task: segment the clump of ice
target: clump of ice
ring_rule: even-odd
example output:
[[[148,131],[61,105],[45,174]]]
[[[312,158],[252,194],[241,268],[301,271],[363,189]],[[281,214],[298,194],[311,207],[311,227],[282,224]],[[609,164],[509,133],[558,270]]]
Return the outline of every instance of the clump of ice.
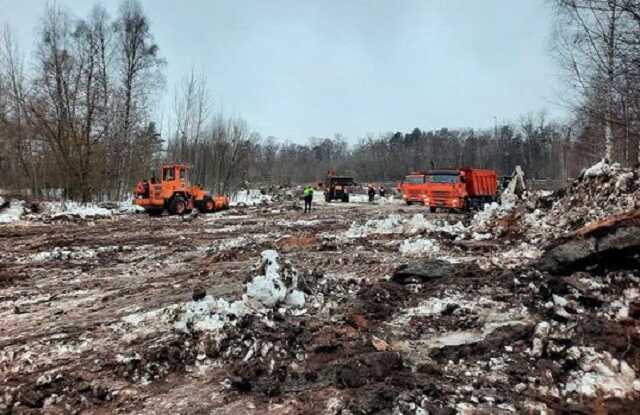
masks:
[[[230,206],[252,206],[263,205],[272,203],[272,197],[269,195],[263,194],[260,190],[256,189],[249,190],[243,190],[238,192],[232,196],[230,202]]]
[[[6,224],[18,222],[21,218],[24,213],[24,202],[17,200],[13,200],[9,202],[9,206],[0,211],[0,224]]]
[[[415,239],[413,240],[406,240],[401,244],[399,249],[401,254],[405,256],[417,256],[425,254],[437,253],[440,249],[439,245],[433,240],[429,239]]]

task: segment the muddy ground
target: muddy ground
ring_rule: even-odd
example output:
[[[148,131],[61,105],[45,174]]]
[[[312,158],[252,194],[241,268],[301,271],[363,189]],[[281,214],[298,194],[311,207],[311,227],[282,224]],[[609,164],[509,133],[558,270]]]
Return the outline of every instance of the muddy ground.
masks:
[[[491,241],[460,238],[453,226],[465,227],[471,219],[463,215],[429,214],[421,207],[392,203],[319,204],[311,214],[304,214],[289,202],[275,202],[267,206],[237,207],[222,213],[184,217],[149,217],[140,213],[95,220],[67,220],[0,225],[0,414],[60,413],[311,414],[639,413],[640,306],[636,301],[640,275],[637,268],[603,262],[603,267],[588,266],[553,275],[537,264],[544,247],[526,245],[527,241],[506,237]],[[261,252],[277,250],[284,265],[297,275],[297,288],[306,294],[304,307],[280,304],[236,315],[227,311],[219,326],[191,318],[181,326],[188,309],[215,300],[240,301],[250,280],[260,272]],[[383,221],[379,232],[353,228],[369,219]],[[411,229],[416,214],[422,214],[429,225]]]

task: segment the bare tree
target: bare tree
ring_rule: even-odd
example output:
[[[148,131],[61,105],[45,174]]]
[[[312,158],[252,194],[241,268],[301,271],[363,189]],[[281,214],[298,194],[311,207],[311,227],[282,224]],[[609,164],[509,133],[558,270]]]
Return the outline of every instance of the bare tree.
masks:
[[[159,57],[159,49],[154,40],[148,20],[139,1],[135,0],[124,0],[120,6],[115,26],[118,44],[116,49],[121,81],[121,90],[119,108],[120,119],[117,133],[120,138],[117,148],[121,150],[116,159],[121,161],[115,168],[116,174],[126,173],[125,177],[119,176],[119,196],[134,182],[134,171],[131,167],[141,162],[143,157],[135,152],[141,147],[135,140],[136,135],[132,133],[135,128],[142,128],[142,122],[146,117],[147,106],[151,93],[162,81],[159,70],[165,62]]]

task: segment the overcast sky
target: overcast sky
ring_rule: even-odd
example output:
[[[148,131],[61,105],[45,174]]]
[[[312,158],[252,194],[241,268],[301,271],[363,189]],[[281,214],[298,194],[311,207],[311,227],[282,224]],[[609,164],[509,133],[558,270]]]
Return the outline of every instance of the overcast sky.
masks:
[[[517,120],[521,115],[546,109],[550,117],[563,117],[562,109],[556,106],[556,71],[548,53],[551,13],[545,0],[319,0],[315,1],[287,0],[142,0],[162,55],[168,62],[166,69],[167,87],[162,106],[169,107],[174,85],[193,67],[207,76],[217,108],[229,115],[240,115],[264,137],[271,135],[301,143],[311,136],[322,137],[342,133],[353,141],[365,134],[399,130],[493,126],[493,120]],[[45,4],[44,0],[0,0],[0,21],[8,19],[24,50],[32,50],[35,42],[34,33]],[[57,0],[76,16],[86,16],[93,2],[86,0]],[[119,0],[104,0],[103,4],[113,16]]]

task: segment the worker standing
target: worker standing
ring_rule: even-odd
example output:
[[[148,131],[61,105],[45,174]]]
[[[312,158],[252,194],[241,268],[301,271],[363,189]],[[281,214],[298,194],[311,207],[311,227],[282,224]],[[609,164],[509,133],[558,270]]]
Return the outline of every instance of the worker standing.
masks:
[[[303,195],[305,206],[304,213],[311,212],[311,205],[312,203],[314,190],[313,190],[312,186],[308,185],[304,188]]]
[[[371,184],[369,184],[368,189],[369,202],[374,202],[375,192],[376,194],[374,186]]]
[[[385,190],[384,185],[381,185],[379,189],[379,194],[381,198],[384,198],[386,195],[386,188]]]

